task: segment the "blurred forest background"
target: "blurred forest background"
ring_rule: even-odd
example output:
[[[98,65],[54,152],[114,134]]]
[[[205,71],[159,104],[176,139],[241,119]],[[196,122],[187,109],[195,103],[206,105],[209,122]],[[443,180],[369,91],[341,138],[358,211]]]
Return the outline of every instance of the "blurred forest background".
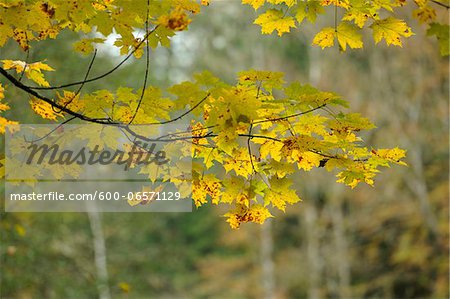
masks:
[[[192,213],[104,213],[97,220],[80,213],[1,213],[1,298],[98,298],[102,287],[95,261],[96,244],[105,243],[110,298],[413,298],[449,298],[449,187],[448,58],[440,56],[436,41],[426,37],[425,28],[410,19],[410,11],[401,17],[409,21],[416,35],[406,40],[403,49],[374,44],[367,36],[366,49],[342,53],[336,48],[323,51],[310,45],[317,26],[305,26],[282,37],[261,35],[259,26],[253,25],[254,11],[236,1],[214,1],[191,23],[189,31],[181,33],[174,38],[170,49],[158,49],[151,54],[151,84],[165,87],[191,78],[193,72],[208,70],[227,81],[234,83],[236,72],[251,68],[286,72],[286,80],[297,80],[340,94],[351,103],[350,109],[369,117],[379,128],[364,136],[366,144],[382,147],[398,146],[407,150],[409,167],[387,169],[377,177],[375,187],[359,186],[353,190],[335,183],[335,177],[322,169],[306,173],[298,172],[297,189],[303,201],[262,225],[244,224],[237,232],[230,229],[218,207],[202,207]],[[36,61],[49,57],[47,63],[58,70],[57,77],[49,72],[48,79],[54,83],[68,82],[83,76],[90,59],[72,52],[72,43],[78,37],[67,33],[57,40],[32,48],[29,60]],[[145,67],[142,61],[134,60],[119,71],[91,88],[140,87]],[[9,117],[24,123],[42,122],[29,108],[24,94],[9,89],[7,97],[24,105],[14,105]],[[108,69],[120,59],[118,53],[106,47],[101,47],[92,74]],[[25,54],[12,43],[0,51],[0,57],[25,60]],[[328,25],[333,24],[332,15],[318,21]]]

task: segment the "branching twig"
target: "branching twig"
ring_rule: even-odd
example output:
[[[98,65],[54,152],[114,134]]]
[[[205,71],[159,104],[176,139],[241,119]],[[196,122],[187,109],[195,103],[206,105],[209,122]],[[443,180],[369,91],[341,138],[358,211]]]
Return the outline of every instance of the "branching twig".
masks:
[[[96,58],[97,53],[97,49],[95,49],[94,52],[93,56],[90,62],[84,78],[84,82],[86,81],[89,75],[92,68],[94,62]],[[65,103],[64,102],[64,107],[67,108],[73,101],[81,91],[84,86],[85,83],[84,83],[82,84],[81,84],[71,99]],[[57,112],[55,113],[59,113],[62,111],[56,111],[52,105],[53,111]]]
[[[98,76],[86,80],[70,83],[57,86],[45,87],[27,87],[33,90],[53,90],[60,89],[68,87],[75,86],[92,82],[96,81],[105,77],[109,75],[115,71],[123,65],[140,47],[158,27],[157,25],[155,28],[154,28],[146,34],[142,40],[123,60],[110,70]]]
[[[63,106],[44,96],[33,90],[19,81],[13,76],[9,74],[6,70],[0,67],[0,73],[6,78],[14,85],[20,89],[37,98],[68,114],[76,117],[82,120],[94,123],[103,124],[120,124],[116,123],[110,121],[110,119],[92,118],[71,110]]]

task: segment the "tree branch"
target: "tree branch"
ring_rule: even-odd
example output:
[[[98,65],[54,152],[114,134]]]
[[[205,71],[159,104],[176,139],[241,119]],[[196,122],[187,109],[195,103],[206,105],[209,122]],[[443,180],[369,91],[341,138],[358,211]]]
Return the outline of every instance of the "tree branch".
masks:
[[[159,26],[158,24],[157,26],[147,33],[142,40],[123,60],[110,70],[100,75],[93,78],[81,81],[65,84],[57,86],[45,87],[29,87],[30,89],[35,90],[51,90],[60,89],[73,86],[79,85],[96,81],[105,77],[109,75],[115,71],[127,61],[140,47],[149,37],[152,33],[154,33]]]
[[[439,1],[435,0],[431,0],[431,2],[432,2],[447,9],[450,9],[450,6]]]

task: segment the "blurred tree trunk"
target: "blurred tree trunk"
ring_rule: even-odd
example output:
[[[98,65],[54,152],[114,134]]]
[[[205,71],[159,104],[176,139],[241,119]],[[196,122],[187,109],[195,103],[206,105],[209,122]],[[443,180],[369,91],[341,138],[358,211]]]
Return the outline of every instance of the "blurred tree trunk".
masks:
[[[421,113],[424,105],[422,98],[423,94],[420,91],[420,85],[415,85],[418,91],[414,92],[415,96],[411,96],[407,105],[399,102],[396,95],[398,94],[397,90],[399,87],[393,85],[389,78],[397,74],[386,73],[386,69],[379,66],[389,64],[385,55],[375,52],[371,57],[371,66],[373,81],[376,86],[382,86],[385,88],[373,89],[379,91],[379,97],[386,99],[391,107],[396,107],[394,111],[402,111],[404,115],[396,115],[392,117],[392,122],[398,131],[406,133],[401,134],[401,144],[408,149],[408,158],[411,163],[412,172],[403,178],[405,182],[415,196],[419,203],[420,209],[431,238],[433,239],[438,237],[438,222],[436,216],[433,211],[429,198],[429,193],[427,183],[425,179],[424,161],[423,157],[422,148],[426,141],[420,140],[425,136],[419,136],[411,131],[411,127],[417,129],[421,128]],[[426,79],[422,72],[427,67],[423,66],[415,68],[412,76],[414,76],[413,82],[422,83]]]
[[[304,210],[304,216],[305,230],[307,242],[307,247],[308,271],[309,282],[308,297],[310,299],[316,299],[320,298],[320,276],[321,268],[320,253],[317,223],[317,210],[314,204],[306,204],[303,206]]]
[[[95,262],[97,278],[97,287],[99,295],[99,299],[111,299],[108,283],[108,275],[106,259],[106,250],[105,241],[102,229],[101,218],[99,212],[95,210],[88,210],[88,216],[93,237],[93,242],[95,258]]]
[[[273,248],[272,225],[272,220],[268,219],[261,227],[261,257],[262,277],[262,281],[264,296],[265,299],[272,299],[276,298],[275,293],[274,265],[273,258]]]
[[[350,267],[348,255],[348,242],[345,230],[344,217],[342,209],[343,191],[343,186],[335,183],[328,194],[329,201],[328,205],[330,217],[331,217],[334,240],[335,252],[336,253],[334,257],[337,268],[338,278],[338,289],[339,297],[343,299],[351,298],[350,285]]]

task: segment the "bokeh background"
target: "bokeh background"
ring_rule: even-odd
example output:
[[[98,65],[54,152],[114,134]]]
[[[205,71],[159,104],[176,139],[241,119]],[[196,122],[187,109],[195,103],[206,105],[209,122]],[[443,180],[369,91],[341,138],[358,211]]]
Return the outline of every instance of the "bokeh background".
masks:
[[[341,52],[336,48],[323,50],[310,46],[318,27],[307,25],[282,37],[261,35],[259,27],[252,24],[255,16],[253,9],[231,0],[214,2],[195,18],[189,29],[173,38],[171,49],[158,49],[151,54],[151,84],[164,87],[192,78],[192,72],[207,70],[229,82],[234,82],[237,72],[251,68],[286,72],[286,81],[295,80],[340,94],[351,103],[351,110],[369,117],[378,127],[364,136],[366,143],[380,148],[398,146],[408,151],[407,161],[410,166],[387,169],[377,177],[375,187],[359,186],[353,191],[334,182],[336,177],[322,169],[298,173],[296,188],[303,201],[262,225],[248,224],[233,232],[226,223],[220,206],[204,206],[191,213],[106,213],[95,216],[78,213],[1,213],[1,298],[99,298],[99,294],[110,294],[111,298],[412,298],[449,298],[449,120],[448,58],[440,57],[437,42],[426,36],[425,28],[409,18],[411,12],[406,9],[403,17],[412,25],[415,35],[404,42],[404,49],[374,45],[367,32],[365,50]],[[83,76],[90,59],[71,52],[77,35],[66,33],[58,40],[35,46],[30,53],[30,62],[48,58],[47,63],[57,69],[57,74],[48,74],[51,83],[67,82]],[[116,89],[119,85],[140,88],[145,67],[143,61],[133,60],[114,75],[84,89]],[[24,123],[43,122],[28,109],[26,95],[10,88],[7,95],[13,107],[9,117]],[[108,69],[120,59],[117,51],[107,46],[102,46],[92,74]],[[13,43],[0,50],[0,58],[25,60],[25,54]],[[329,15],[318,21],[320,26],[333,24],[333,18]],[[99,269],[99,259],[106,258],[106,269]]]

